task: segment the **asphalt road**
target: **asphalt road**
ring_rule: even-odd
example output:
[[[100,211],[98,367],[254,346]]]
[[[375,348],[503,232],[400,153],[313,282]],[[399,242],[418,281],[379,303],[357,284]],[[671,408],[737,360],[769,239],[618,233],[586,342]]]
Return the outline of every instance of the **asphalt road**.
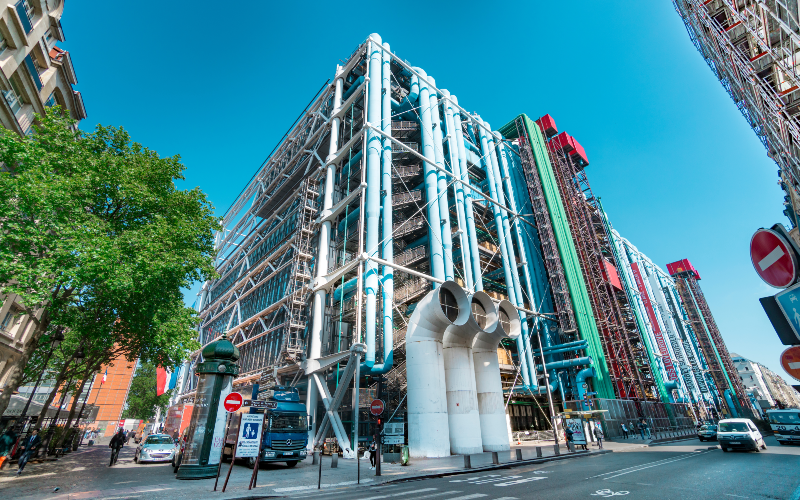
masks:
[[[800,493],[800,446],[781,446],[772,438],[767,438],[768,450],[758,453],[741,451],[724,453],[719,449],[708,450],[708,446],[716,443],[703,443],[695,440],[597,456],[491,472],[454,476],[366,488],[323,491],[319,493],[307,493],[292,497],[322,500],[348,498],[363,500],[403,499],[464,500],[563,499],[624,497],[634,499],[791,499],[796,490]]]

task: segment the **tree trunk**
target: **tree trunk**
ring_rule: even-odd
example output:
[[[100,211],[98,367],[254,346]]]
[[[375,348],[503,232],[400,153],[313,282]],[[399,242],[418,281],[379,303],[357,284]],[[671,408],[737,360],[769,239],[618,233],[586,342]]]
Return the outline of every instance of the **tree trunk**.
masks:
[[[4,388],[0,396],[0,415],[4,414],[10,402],[12,394],[18,390],[22,383],[24,376],[24,370],[31,356],[38,346],[39,341],[49,326],[49,321],[47,318],[47,312],[44,312],[38,326],[24,346],[22,355],[15,361],[10,371]]]
[[[73,392],[73,400],[70,411],[68,415],[67,420],[64,427],[65,431],[62,435],[58,447],[63,446],[64,440],[69,436],[69,432],[70,426],[77,410],[79,406],[78,400],[82,392],[86,382],[86,377],[84,377],[77,386]]]
[[[55,384],[43,406],[36,423],[36,428],[40,430],[42,422],[46,415],[46,413],[59,389],[61,383],[63,383],[66,378],[65,374],[66,374],[69,364],[65,362],[65,364],[61,371],[56,378]]]

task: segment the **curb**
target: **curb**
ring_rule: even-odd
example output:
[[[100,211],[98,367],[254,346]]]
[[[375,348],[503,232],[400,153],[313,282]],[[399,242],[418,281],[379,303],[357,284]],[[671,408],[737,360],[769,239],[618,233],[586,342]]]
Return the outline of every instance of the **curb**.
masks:
[[[448,471],[406,477],[384,482],[380,484],[372,485],[369,487],[378,487],[382,485],[390,484],[434,478],[438,478],[489,471],[498,470],[509,469],[520,466],[558,461],[576,458],[602,455],[613,452],[613,450],[601,450],[597,451],[581,451],[555,456],[502,463],[497,465],[476,466],[469,469],[459,469]]]
[[[680,441],[694,440],[698,438],[695,436],[678,436],[676,437],[656,439],[651,441],[649,445],[655,445],[668,443]]]

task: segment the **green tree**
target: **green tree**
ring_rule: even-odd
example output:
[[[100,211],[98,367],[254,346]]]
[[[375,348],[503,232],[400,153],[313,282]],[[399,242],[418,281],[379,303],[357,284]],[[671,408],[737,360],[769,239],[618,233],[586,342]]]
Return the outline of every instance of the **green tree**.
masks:
[[[155,416],[157,409],[165,412],[172,391],[168,391],[160,396],[156,396],[156,367],[149,363],[142,363],[137,369],[132,381],[122,418],[127,418],[147,420]]]
[[[198,347],[193,339],[198,315],[184,306],[181,289],[213,276],[213,231],[219,227],[211,206],[200,189],[178,190],[174,181],[183,179],[184,168],[178,156],[165,158],[133,141],[123,128],[98,126],[92,134],[77,130],[73,121],[57,108],[38,118],[34,134],[21,138],[6,130],[0,132],[0,226],[0,292],[20,294],[26,312],[33,318],[35,329],[10,374],[0,400],[0,414],[5,411],[12,393],[21,385],[26,366],[52,324],[63,325],[72,334],[73,344],[95,354],[83,363],[107,362],[122,353],[130,362],[138,358],[157,365],[174,366]],[[68,364],[74,362],[72,352],[64,351],[63,361]],[[74,367],[83,373],[91,369]]]

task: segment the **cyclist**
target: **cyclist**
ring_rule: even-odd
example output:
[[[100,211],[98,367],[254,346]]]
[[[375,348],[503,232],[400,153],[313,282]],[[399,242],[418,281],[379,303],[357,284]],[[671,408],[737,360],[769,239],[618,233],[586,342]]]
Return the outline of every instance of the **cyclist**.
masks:
[[[116,434],[112,438],[109,444],[109,446],[112,450],[111,458],[109,466],[113,466],[116,463],[120,449],[124,446],[125,440],[125,432],[121,427]]]

